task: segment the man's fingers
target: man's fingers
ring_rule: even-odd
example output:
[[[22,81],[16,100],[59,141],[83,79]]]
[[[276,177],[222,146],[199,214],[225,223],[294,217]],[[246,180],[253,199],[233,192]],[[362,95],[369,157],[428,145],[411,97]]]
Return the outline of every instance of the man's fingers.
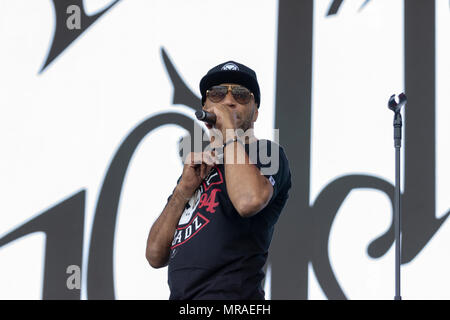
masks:
[[[185,159],[185,164],[193,165],[194,164],[200,164],[202,161],[201,155],[198,153],[190,152]]]
[[[208,165],[213,166],[218,162],[217,158],[210,153],[212,152],[201,152],[195,153],[191,152],[186,158],[185,160],[185,164],[187,164],[191,166],[191,167],[195,167],[200,164],[204,163]]]
[[[208,151],[207,156],[209,161],[208,164],[213,166],[219,162],[217,156],[215,154],[214,150],[210,151]]]
[[[206,163],[208,165],[214,165],[214,159],[212,157],[209,153],[204,153],[203,155],[203,159],[204,163]]]

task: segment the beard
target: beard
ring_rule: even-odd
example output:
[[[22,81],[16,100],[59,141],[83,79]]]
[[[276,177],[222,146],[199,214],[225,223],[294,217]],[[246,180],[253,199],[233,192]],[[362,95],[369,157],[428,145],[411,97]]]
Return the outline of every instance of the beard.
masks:
[[[241,126],[239,127],[245,132],[249,129],[251,128],[252,124],[251,119],[248,119],[243,121]]]
[[[248,117],[244,119],[239,119],[243,121],[239,127],[241,129],[245,132],[249,129],[252,128],[253,124],[253,120],[254,112],[252,112],[252,113],[248,115]]]

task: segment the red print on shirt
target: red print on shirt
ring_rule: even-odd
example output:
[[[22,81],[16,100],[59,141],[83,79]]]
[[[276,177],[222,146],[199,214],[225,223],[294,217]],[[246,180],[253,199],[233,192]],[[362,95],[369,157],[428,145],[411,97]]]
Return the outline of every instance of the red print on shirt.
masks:
[[[216,201],[216,196],[217,192],[221,191],[220,189],[216,188],[217,189],[213,189],[209,195],[209,197],[207,193],[203,193],[200,198],[198,208],[201,208],[207,206],[206,211],[210,213],[213,213],[217,210],[215,209],[219,204],[220,203]]]
[[[202,187],[195,192],[202,193],[198,199],[196,194],[189,202],[190,206],[185,209],[179,222],[178,229],[177,227],[171,246],[171,250],[185,243],[191,239],[204,227],[211,221],[200,213],[198,209],[203,208],[208,213],[215,213],[220,203],[216,200],[217,194],[222,189],[216,188],[210,189],[213,185],[217,186],[223,183],[223,176],[216,166],[207,176],[202,183]]]
[[[221,172],[216,165],[210,172],[207,177],[203,180],[203,185],[205,193],[207,191],[208,191],[209,188],[214,185],[219,185],[223,183],[223,177]]]

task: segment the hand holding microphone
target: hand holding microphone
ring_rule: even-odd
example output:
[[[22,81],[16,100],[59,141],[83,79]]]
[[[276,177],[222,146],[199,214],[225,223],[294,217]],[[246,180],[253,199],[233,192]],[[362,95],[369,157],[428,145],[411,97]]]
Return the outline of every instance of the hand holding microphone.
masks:
[[[212,112],[201,110],[196,111],[195,114],[198,120],[205,122],[207,128],[209,129],[213,128],[217,129],[221,131],[223,138],[226,134],[226,131],[230,129],[234,131],[237,127],[237,115],[231,110],[232,109],[222,105],[217,105],[211,108]]]

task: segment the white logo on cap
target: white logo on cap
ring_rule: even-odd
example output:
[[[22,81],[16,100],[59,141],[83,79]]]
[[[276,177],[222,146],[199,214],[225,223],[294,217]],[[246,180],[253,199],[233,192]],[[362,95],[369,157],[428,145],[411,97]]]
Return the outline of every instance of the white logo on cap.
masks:
[[[224,65],[221,69],[222,70],[229,70],[238,71],[239,69],[237,65],[233,63],[228,63]]]

